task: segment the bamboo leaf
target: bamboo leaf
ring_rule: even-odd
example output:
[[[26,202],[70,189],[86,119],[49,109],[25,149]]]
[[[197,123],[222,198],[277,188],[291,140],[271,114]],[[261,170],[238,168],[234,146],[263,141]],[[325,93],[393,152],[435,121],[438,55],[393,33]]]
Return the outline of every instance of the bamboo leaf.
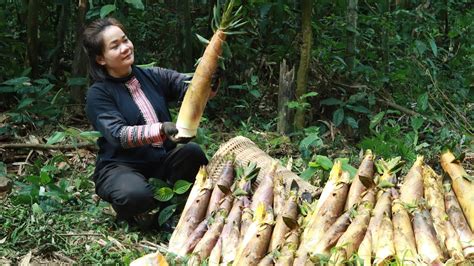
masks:
[[[227,35],[236,35],[241,34],[245,34],[248,32],[242,31],[234,31],[230,32],[226,31],[227,32],[223,32]]]
[[[206,39],[200,35],[196,33],[196,35],[199,41],[204,44],[208,45],[209,44],[209,40]]]

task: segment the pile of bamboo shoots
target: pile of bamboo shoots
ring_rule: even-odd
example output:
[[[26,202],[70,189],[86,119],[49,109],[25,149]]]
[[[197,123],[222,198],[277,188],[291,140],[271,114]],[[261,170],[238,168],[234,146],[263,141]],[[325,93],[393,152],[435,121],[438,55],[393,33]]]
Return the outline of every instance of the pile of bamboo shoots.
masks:
[[[232,160],[227,161],[218,180],[213,181],[208,178],[205,168],[200,170],[177,226],[169,242],[169,250],[186,259],[188,265],[288,265],[344,265],[351,262],[366,265],[381,265],[393,262],[405,265],[434,265],[467,263],[474,258],[474,183],[450,151],[441,154],[441,167],[448,175],[445,180],[423,161],[420,155],[405,176],[398,174],[403,162],[398,157],[388,161],[382,159],[376,160],[371,152],[367,151],[354,178],[343,170],[340,161],[335,162],[320,198],[310,203],[304,200],[295,182],[285,191],[281,178],[275,172],[277,164],[273,164],[253,192],[252,179],[260,170],[253,165],[238,168]]]

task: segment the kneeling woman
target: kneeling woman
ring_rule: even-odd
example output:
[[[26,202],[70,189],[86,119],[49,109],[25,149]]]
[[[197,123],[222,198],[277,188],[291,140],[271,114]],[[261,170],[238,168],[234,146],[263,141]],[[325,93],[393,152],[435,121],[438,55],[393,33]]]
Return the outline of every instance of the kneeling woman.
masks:
[[[156,67],[146,69],[134,66],[134,46],[125,33],[124,27],[115,19],[108,18],[95,20],[85,29],[83,43],[88,55],[90,66],[90,75],[93,82],[87,93],[86,106],[86,114],[94,129],[99,131],[103,135],[98,140],[99,152],[93,177],[96,187],[96,193],[104,200],[111,203],[119,218],[131,222],[147,216],[147,212],[157,207],[158,203],[155,199],[152,187],[148,182],[149,177],[159,178],[170,183],[183,179],[192,182],[200,166],[208,163],[205,154],[197,144],[191,143],[176,144],[187,140],[177,139],[173,136],[177,133],[176,125],[171,120],[168,103],[182,100],[188,86],[188,77],[175,71]]]

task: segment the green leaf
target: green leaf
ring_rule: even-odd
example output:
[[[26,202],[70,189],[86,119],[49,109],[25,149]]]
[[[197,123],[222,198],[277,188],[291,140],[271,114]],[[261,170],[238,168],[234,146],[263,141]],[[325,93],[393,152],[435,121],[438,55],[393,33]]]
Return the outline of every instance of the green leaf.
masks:
[[[72,77],[68,79],[67,84],[69,86],[85,86],[87,83],[87,79],[82,77]]]
[[[415,117],[411,117],[411,125],[413,129],[413,130],[417,132],[421,127],[422,126],[424,121],[423,117],[419,116],[413,116]]]
[[[319,103],[322,105],[329,105],[327,106],[336,105],[341,105],[343,102],[340,100],[333,98],[328,98],[323,100]]]
[[[296,101],[288,101],[290,102],[286,102],[288,103],[286,104],[289,109],[298,109],[300,107],[300,103]]]
[[[20,78],[16,78],[5,81],[1,84],[12,86],[23,85],[25,85],[30,82],[30,78],[26,77],[18,77]],[[29,83],[28,85],[30,85]]]
[[[364,113],[366,114],[370,113],[369,109],[366,108],[366,107],[359,105],[346,105],[346,109],[347,108],[353,111],[360,113]]]
[[[83,133],[82,131],[79,135],[81,138],[94,140],[102,136],[100,132],[98,131],[84,131]]]
[[[380,123],[383,118],[385,114],[385,112],[383,111],[381,112],[380,112],[371,119],[370,124],[370,129],[372,129],[377,125]]]
[[[193,184],[185,180],[177,180],[175,184],[173,189],[175,193],[180,195],[186,193],[186,192]]]
[[[164,224],[165,222],[171,218],[171,217],[175,212],[177,208],[177,204],[173,204],[168,206],[167,207],[160,211],[160,213],[158,217],[158,222],[160,226]]]
[[[209,40],[208,40],[200,35],[198,34],[196,34],[197,37],[200,42],[207,45],[209,44]]]
[[[310,149],[308,148],[314,146],[318,147],[323,145],[323,143],[319,135],[317,134],[311,134],[306,137],[300,142],[300,149]]]
[[[104,18],[111,13],[116,10],[116,6],[113,4],[107,4],[109,5],[105,5],[101,7],[100,12],[100,17],[103,18]]]
[[[351,178],[352,178],[356,175],[357,171],[357,169],[351,165],[349,164],[348,160],[345,162],[343,161],[341,166],[342,170],[349,172]]]
[[[344,110],[342,108],[338,108],[333,114],[333,122],[336,127],[337,127],[343,122],[344,118]]]
[[[32,210],[33,214],[34,214],[38,215],[43,214],[43,211],[41,207],[36,203],[35,202],[32,206]]]
[[[51,182],[51,178],[49,174],[45,171],[41,171],[40,174],[40,184],[46,185],[47,184]]]
[[[46,95],[53,87],[54,89],[54,85],[53,84],[49,84],[45,86],[37,95],[37,97],[40,97]]]
[[[141,0],[125,0],[125,2],[126,2],[134,7],[135,9],[144,10],[144,6]]]
[[[302,99],[310,97],[314,97],[318,95],[318,93],[316,92],[311,92],[307,93],[301,96],[300,98]]]
[[[333,56],[333,58],[340,62],[343,66],[347,66],[346,62],[340,57],[338,56]]]
[[[354,94],[349,97],[348,102],[349,103],[353,104],[359,102],[363,100],[367,97],[367,93],[363,92],[359,92],[355,94]]]
[[[155,192],[155,198],[159,201],[164,202],[168,201],[172,198],[174,194],[173,189],[172,189],[168,187],[163,187],[159,189]]]
[[[46,144],[48,145],[52,145],[62,141],[64,140],[66,136],[65,132],[60,132],[56,131],[50,138],[49,137]]]
[[[256,98],[260,98],[261,96],[261,94],[259,90],[257,89],[251,89],[253,90],[249,90],[249,93]]]
[[[39,176],[35,175],[31,175],[24,178],[29,182],[34,185],[38,185],[40,184],[40,180]]]
[[[21,109],[29,105],[34,102],[34,99],[32,98],[24,98],[24,100],[23,98],[19,104],[18,103],[17,109]]]
[[[396,186],[391,182],[386,180],[383,180],[378,183],[378,187],[383,188],[391,188]]]
[[[423,55],[424,53],[427,49],[426,45],[422,41],[416,40],[415,43],[416,48],[419,54],[419,55]]]
[[[439,56],[438,55],[437,45],[436,44],[434,40],[432,39],[430,39],[429,42],[430,46],[435,57]]]
[[[169,184],[166,182],[158,178],[151,178],[150,177],[149,182],[155,189],[156,190],[157,190],[163,187],[169,187]]]
[[[320,155],[316,155],[314,162],[316,167],[320,167],[325,170],[330,170],[333,166],[333,162],[326,156]]]
[[[425,92],[418,97],[417,102],[418,109],[421,111],[425,111],[426,110],[428,106],[428,102],[429,96],[427,92]]]
[[[300,178],[302,178],[302,179],[307,181],[311,179],[317,171],[317,168],[312,167],[308,167],[307,169],[300,174]]]
[[[352,117],[346,117],[346,122],[351,128],[356,129],[358,128],[358,122]]]

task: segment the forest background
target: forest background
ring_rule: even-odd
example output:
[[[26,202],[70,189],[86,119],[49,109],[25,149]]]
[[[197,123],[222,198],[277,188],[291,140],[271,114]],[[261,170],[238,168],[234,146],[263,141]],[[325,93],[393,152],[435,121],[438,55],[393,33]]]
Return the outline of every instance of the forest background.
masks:
[[[464,162],[465,167],[472,175],[474,118],[474,3],[466,0],[421,1],[409,0],[339,0],[333,1],[249,0],[240,2],[246,23],[239,34],[230,36],[224,52],[224,78],[217,97],[208,104],[196,141],[203,147],[210,159],[221,143],[239,135],[250,138],[263,150],[286,165],[290,161],[294,172],[315,185],[323,186],[333,161],[339,159],[357,168],[363,151],[370,148],[380,158],[402,157],[408,168],[419,153],[427,162],[439,170],[438,158],[442,149],[451,148]],[[150,251],[148,243],[166,243],[169,232],[144,233],[116,223],[108,204],[97,199],[89,177],[94,169],[97,133],[93,131],[84,115],[84,96],[88,86],[84,53],[81,48],[81,33],[85,24],[99,17],[112,16],[123,22],[135,47],[137,64],[158,66],[191,73],[205,46],[205,39],[210,38],[213,8],[218,0],[88,0],[70,1],[0,0],[0,198],[0,263],[17,263],[21,261],[82,263],[127,263]],[[179,213],[180,189],[162,189],[159,196],[171,206],[160,214],[161,223],[175,221]],[[282,102],[280,90],[286,88],[288,100]],[[282,111],[288,115],[282,120]]]

